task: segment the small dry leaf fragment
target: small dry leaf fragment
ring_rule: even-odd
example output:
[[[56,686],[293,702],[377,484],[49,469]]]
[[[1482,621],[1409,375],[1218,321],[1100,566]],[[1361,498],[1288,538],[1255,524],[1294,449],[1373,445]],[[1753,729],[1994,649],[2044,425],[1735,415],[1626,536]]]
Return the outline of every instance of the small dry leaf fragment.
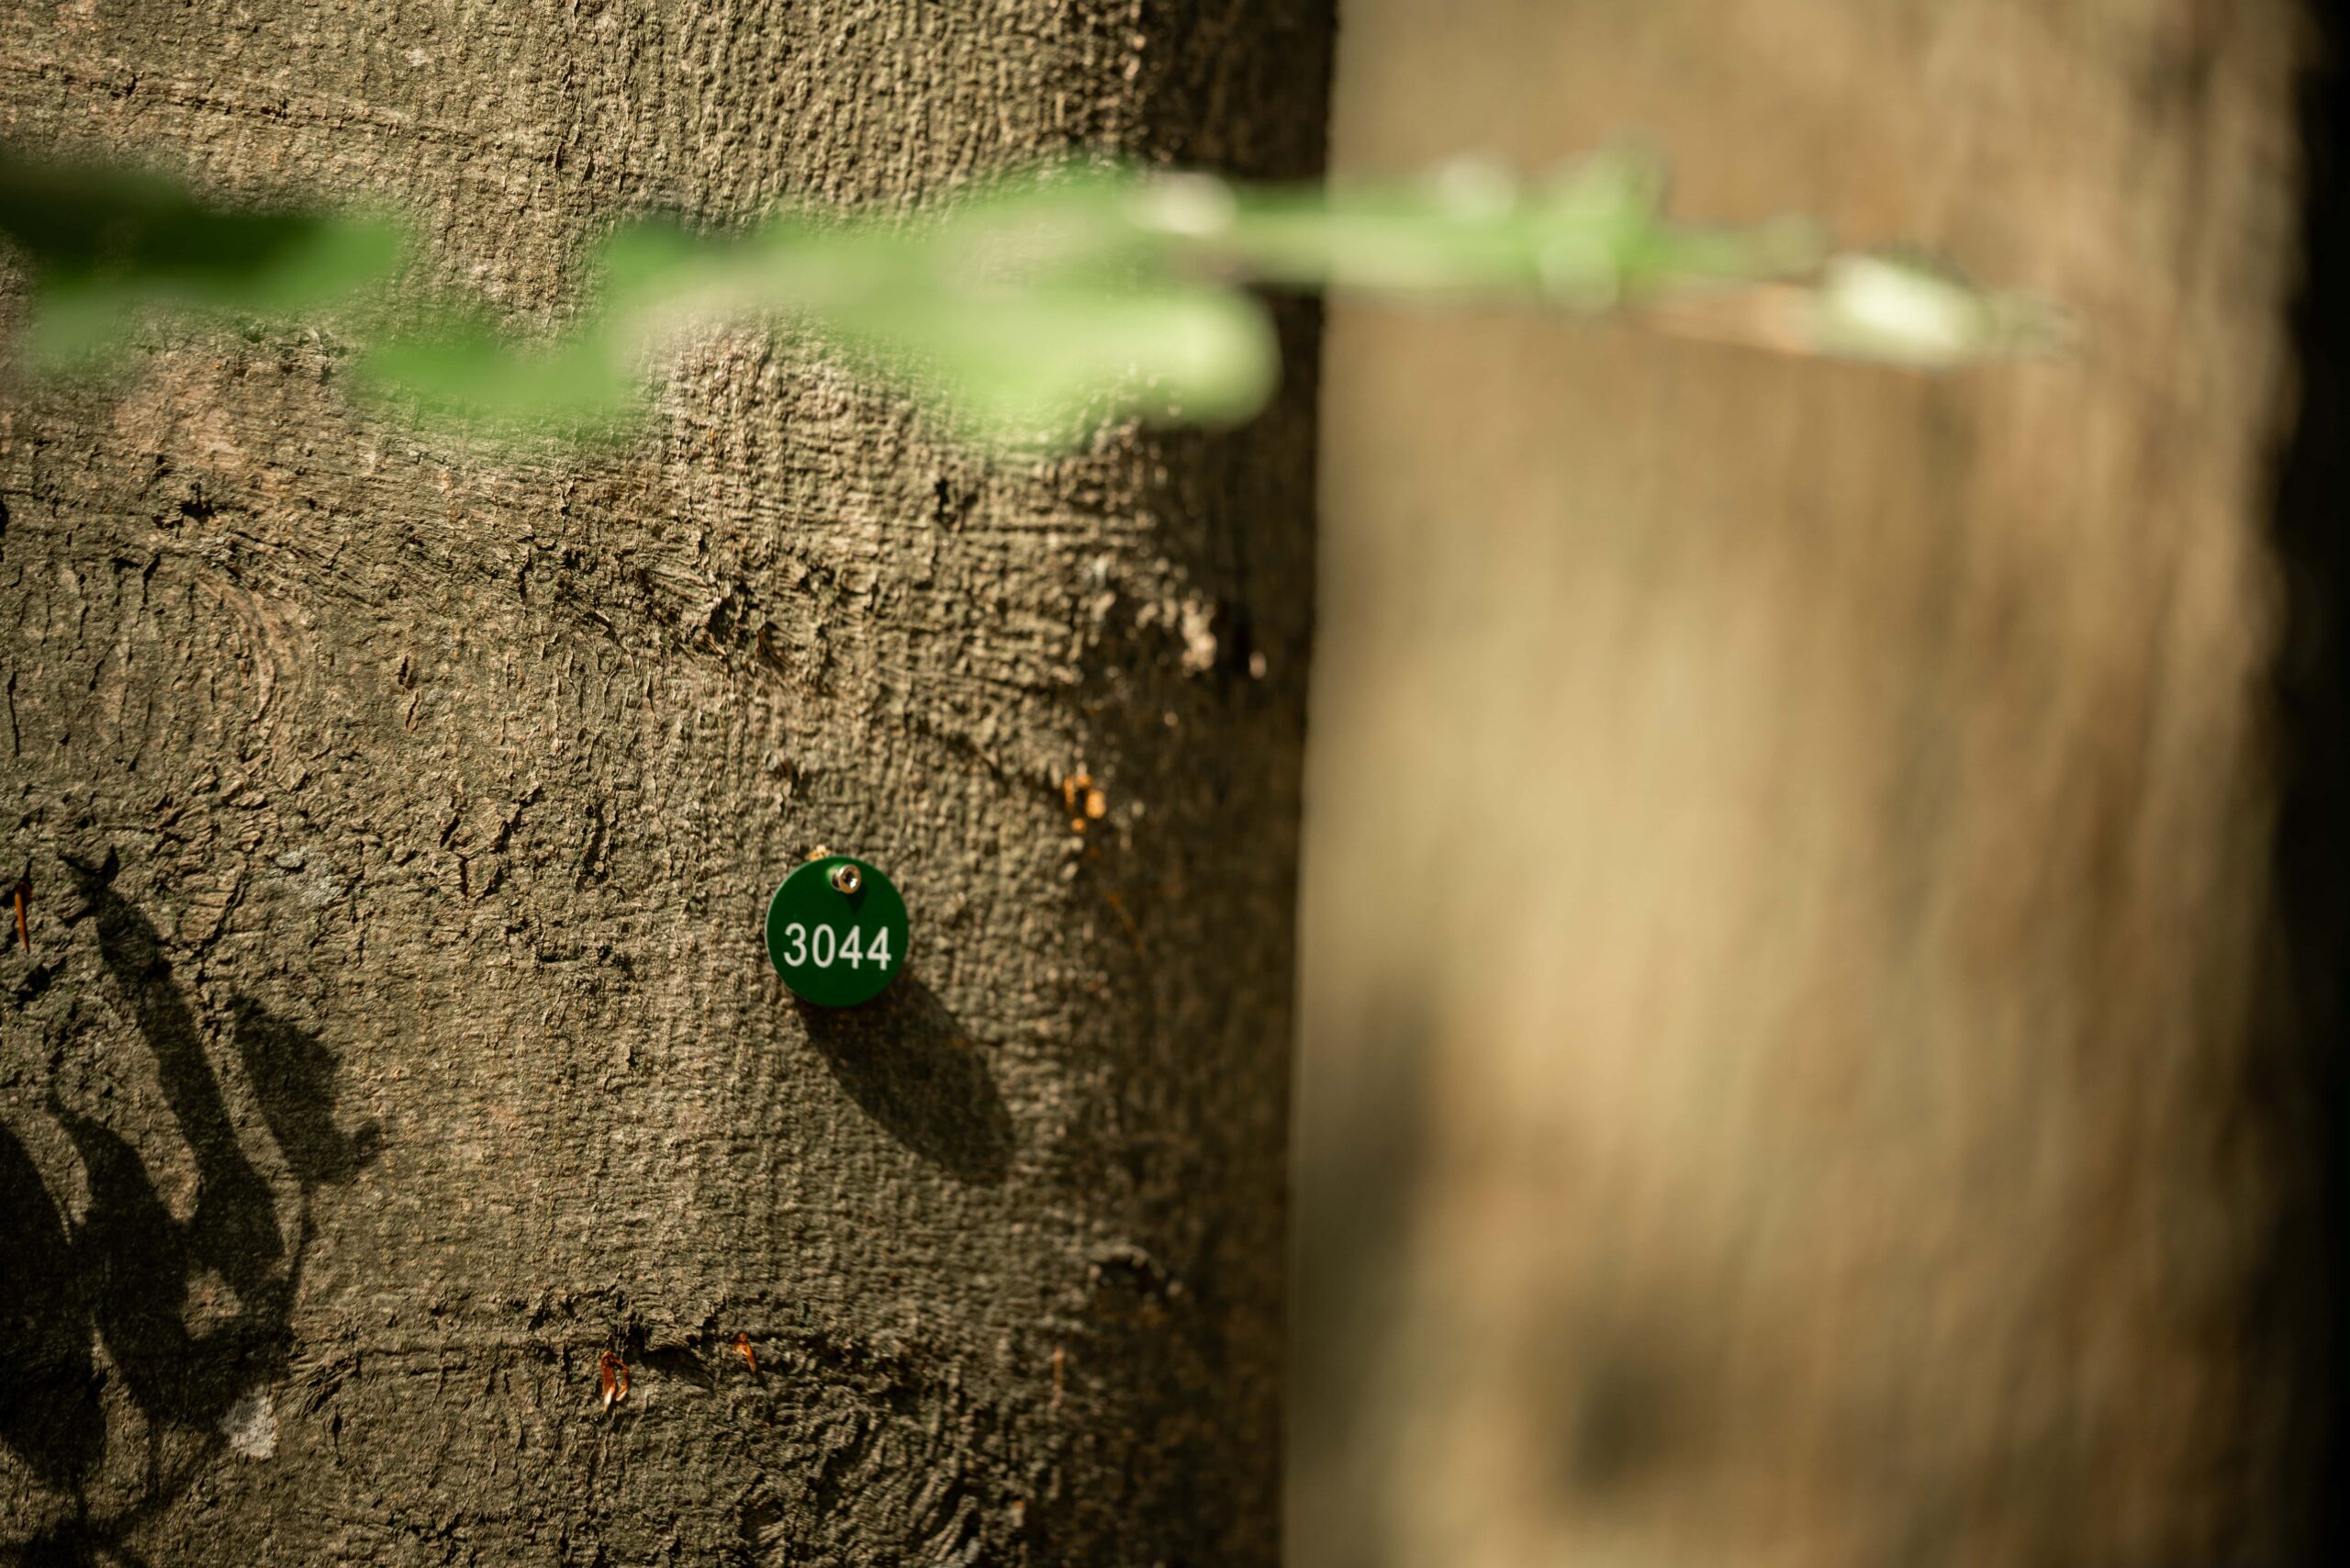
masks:
[[[630,1378],[628,1367],[616,1354],[608,1350],[600,1354],[599,1365],[602,1406],[607,1411],[626,1397],[630,1385]]]
[[[738,1333],[733,1347],[744,1360],[751,1372],[755,1373],[758,1371],[755,1350],[746,1333]]]
[[[27,917],[27,905],[30,891],[29,878],[20,878],[12,890],[17,931],[22,949],[28,954],[30,950]]]

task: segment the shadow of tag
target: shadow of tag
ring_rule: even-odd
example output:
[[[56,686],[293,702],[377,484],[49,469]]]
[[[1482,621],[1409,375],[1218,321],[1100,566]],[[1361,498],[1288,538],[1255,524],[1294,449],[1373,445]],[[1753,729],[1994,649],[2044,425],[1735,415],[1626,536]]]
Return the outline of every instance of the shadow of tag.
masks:
[[[1010,1114],[979,1052],[936,995],[911,974],[902,974],[880,997],[854,1008],[829,1009],[800,1002],[795,1004],[810,1041],[848,1095],[905,1147],[966,1182],[994,1184],[1007,1176],[1014,1139]]]

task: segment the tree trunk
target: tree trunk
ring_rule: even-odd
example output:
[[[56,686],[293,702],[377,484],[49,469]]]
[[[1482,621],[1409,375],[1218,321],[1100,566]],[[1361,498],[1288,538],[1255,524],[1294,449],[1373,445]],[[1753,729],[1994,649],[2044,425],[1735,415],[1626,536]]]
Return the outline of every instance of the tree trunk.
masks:
[[[1298,1562],[1333,1567],[1631,1562],[1649,1568],[2150,1568],[2342,1561],[2307,1547],[2309,1423],[2322,1419],[2317,1282],[2344,1233],[2315,1227],[2313,1124],[2341,1117],[2328,1004],[2274,1013],[2278,904],[2316,940],[2302,983],[2339,972],[2340,825],[2315,800],[2283,842],[2272,681],[2284,663],[2308,683],[2342,623],[2308,557],[2340,554],[2339,372],[2320,384],[2291,571],[2276,556],[2277,452],[2291,411],[2301,171],[2341,181],[2341,146],[2297,146],[2307,17],[2288,0],[1656,0],[1639,5],[1359,0],[1343,32],[1332,153],[1340,171],[1398,167],[1472,146],[1528,165],[1637,126],[1673,151],[1691,214],[1814,213],[1852,242],[1913,241],[2077,311],[2086,347],[2070,359],[1926,377],[1581,328],[1339,308],[1329,339],[1325,633],[1315,699],[1301,1122]],[[2298,752],[2339,757],[2339,702],[2300,694]],[[2341,295],[2339,241],[2308,263],[2320,302]],[[1432,888],[1397,919],[1393,887]]]
[[[0,415],[0,624],[6,628],[8,878],[28,874],[28,953],[8,928],[0,1172],[12,1226],[0,1429],[0,1545],[31,1561],[188,1562],[1264,1562],[1276,1556],[1284,1164],[1298,783],[1311,571],[1314,315],[1291,310],[1279,407],[1231,437],[1114,437],[1090,457],[1045,467],[980,462],[811,353],[742,335],[699,352],[626,451],[526,462],[363,420],[342,395],[332,341],[203,342],[147,355],[111,389],[14,395]],[[391,198],[423,215],[430,270],[528,319],[558,316],[574,249],[622,213],[659,206],[722,225],[781,197],[914,200],[1022,157],[1077,146],[1292,177],[1317,171],[1331,23],[1326,0],[1193,6],[571,6],[543,17],[414,1],[390,7],[68,6],[13,18],[0,69],[9,133],[31,147],[158,157],[218,187]],[[877,1003],[835,1014],[796,1006],[763,955],[764,897],[819,845],[891,871],[913,912],[908,969]],[[1062,783],[1083,772],[1107,792],[1101,821],[1069,812]],[[604,1407],[599,1360],[625,1365],[626,1397]]]

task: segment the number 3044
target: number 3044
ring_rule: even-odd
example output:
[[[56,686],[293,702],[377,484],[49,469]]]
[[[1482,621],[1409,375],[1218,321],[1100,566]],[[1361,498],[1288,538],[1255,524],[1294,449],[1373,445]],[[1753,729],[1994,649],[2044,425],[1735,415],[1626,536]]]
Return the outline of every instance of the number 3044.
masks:
[[[829,969],[838,962],[856,969],[867,961],[885,968],[890,961],[888,927],[877,928],[867,945],[859,927],[848,927],[845,936],[831,924],[819,924],[811,931],[804,924],[795,921],[785,927],[784,961],[788,966]]]

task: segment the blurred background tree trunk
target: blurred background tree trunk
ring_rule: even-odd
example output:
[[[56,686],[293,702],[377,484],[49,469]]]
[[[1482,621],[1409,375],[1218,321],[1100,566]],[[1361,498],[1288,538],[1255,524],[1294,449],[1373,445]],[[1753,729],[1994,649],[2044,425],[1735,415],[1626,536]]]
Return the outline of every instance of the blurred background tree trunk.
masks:
[[[1640,5],[1354,0],[1342,32],[1332,157],[1341,174],[1480,151],[1537,169],[1629,128],[1672,150],[1683,211],[1729,218],[1815,213],[1849,241],[1909,240],[2077,308],[2088,341],[2077,360],[1927,378],[1555,323],[1337,309],[1326,375],[1324,592],[1305,890],[1294,1560],[1322,1566],[2300,1563],[2326,1367],[2311,1354],[2332,1232],[2312,1225],[2326,1084],[2294,986],[2271,862],[2338,912],[2339,839],[2276,835],[2294,800],[2269,718],[2276,678],[2311,677],[2307,578],[2280,578],[2272,513],[2293,397],[2304,155],[2296,97],[2311,38],[2299,6],[2173,0],[1665,0]],[[2302,491],[2298,554],[2340,553],[2339,459],[2320,455]],[[2297,707],[2302,737],[2338,756],[2338,702]],[[2339,446],[2339,388],[2323,382],[2310,441]]]
[[[535,462],[361,420],[341,391],[337,345],[317,338],[167,345],[106,386],[0,404],[0,623],[6,636],[6,879],[28,879],[28,952],[7,923],[0,1171],[13,1237],[1,1315],[0,1549],[39,1562],[1268,1562],[1276,1555],[1284,1169],[1298,782],[1310,592],[1315,316],[1292,308],[1281,404],[1237,436],[1108,440],[1094,455],[1045,468],[978,461],[799,346],[733,335],[699,350],[643,437],[618,453]],[[1080,146],[1287,178],[1319,171],[1331,21],[1326,0],[1177,6],[578,5],[532,11],[403,0],[386,6],[66,4],[12,16],[0,62],[6,134],[29,150],[149,158],[211,187],[385,199],[423,215],[425,275],[475,288],[526,326],[561,317],[576,246],[621,214],[658,207],[723,226],[781,198],[906,202],[1029,156]],[[763,957],[763,900],[817,846],[865,855],[896,875],[914,914],[909,969],[883,1001],[851,1015],[796,1010]],[[1107,792],[1099,822],[1066,804],[1077,775]]]

